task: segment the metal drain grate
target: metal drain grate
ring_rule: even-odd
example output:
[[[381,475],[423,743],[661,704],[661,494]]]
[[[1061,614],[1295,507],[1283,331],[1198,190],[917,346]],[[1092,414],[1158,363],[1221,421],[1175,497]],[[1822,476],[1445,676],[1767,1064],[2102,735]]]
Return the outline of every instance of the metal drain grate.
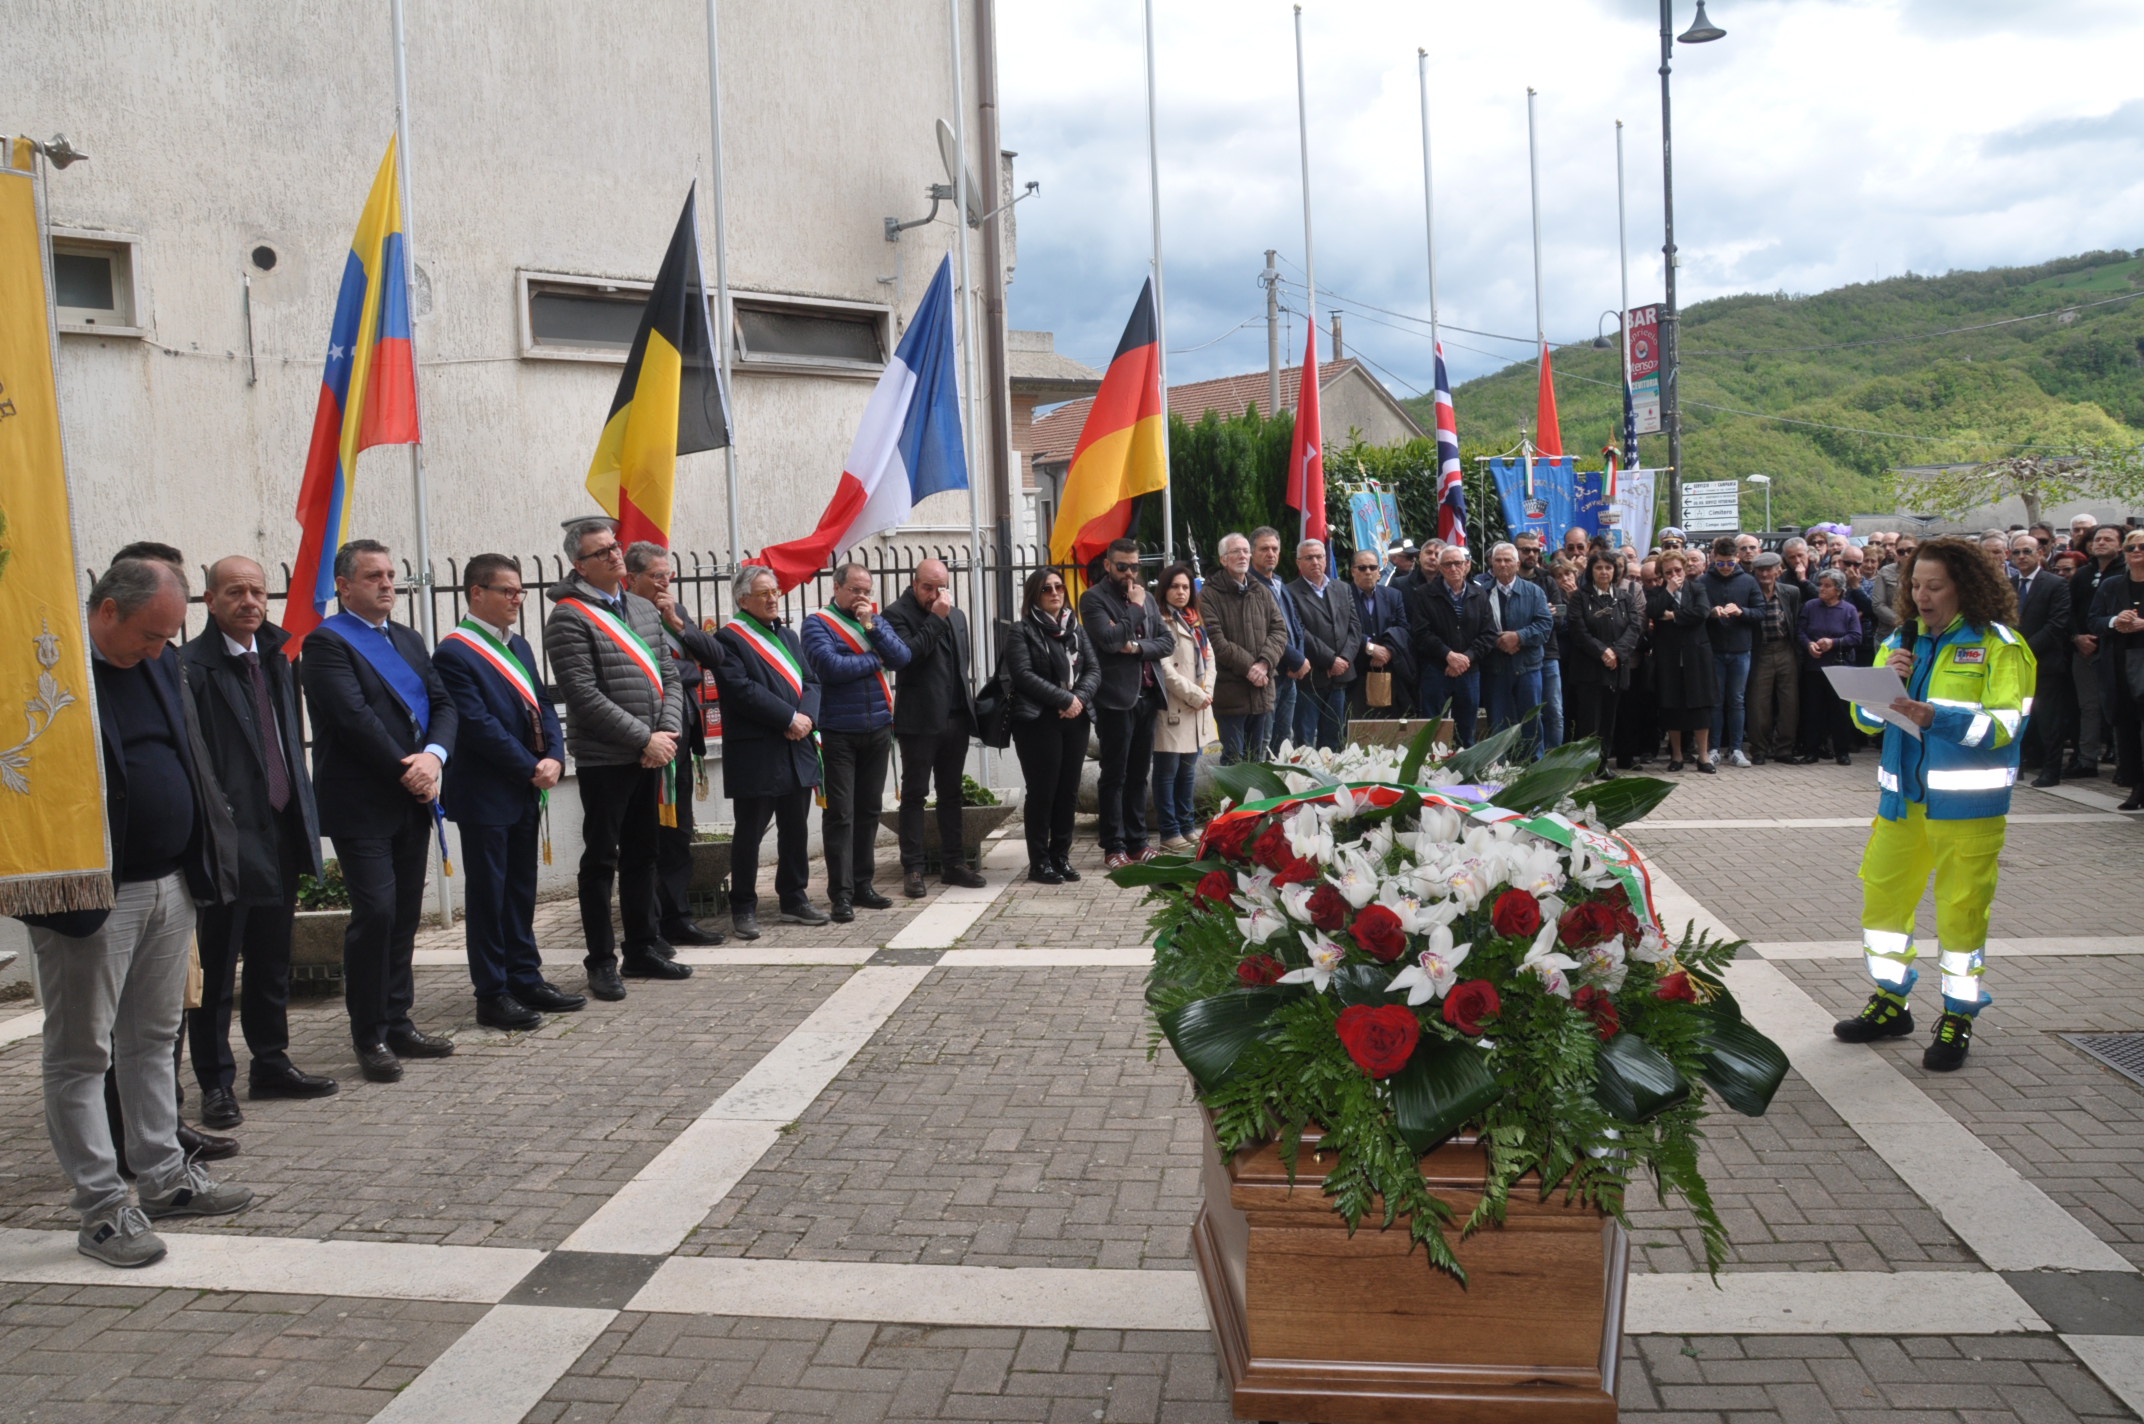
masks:
[[[2062,1034],[2063,1038],[2084,1052],[2139,1084],[2144,1086],[2144,1033],[2124,1033],[2120,1034]]]

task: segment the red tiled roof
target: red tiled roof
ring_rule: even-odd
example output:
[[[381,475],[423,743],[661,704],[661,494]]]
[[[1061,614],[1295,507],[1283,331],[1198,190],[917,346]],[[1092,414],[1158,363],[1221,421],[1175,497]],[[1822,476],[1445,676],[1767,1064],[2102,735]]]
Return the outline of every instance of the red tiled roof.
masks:
[[[1194,423],[1209,412],[1216,412],[1226,419],[1242,415],[1253,402],[1264,409],[1269,391],[1269,374],[1264,370],[1170,387],[1169,409]],[[1093,399],[1087,397],[1067,403],[1034,422],[1029,432],[1027,452],[1033,464],[1068,461],[1075,449]],[[1281,410],[1294,410],[1302,370],[1299,365],[1280,369]],[[1319,363],[1319,388],[1321,392],[1359,365],[1355,357]]]

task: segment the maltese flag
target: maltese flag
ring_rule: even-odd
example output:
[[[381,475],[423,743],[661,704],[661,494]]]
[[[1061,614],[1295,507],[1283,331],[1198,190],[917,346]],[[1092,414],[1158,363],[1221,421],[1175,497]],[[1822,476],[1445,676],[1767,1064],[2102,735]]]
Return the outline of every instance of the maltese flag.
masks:
[[[904,524],[916,504],[936,493],[969,487],[957,392],[951,257],[943,259],[914,317],[869,400],[835,493],[811,535],[767,548],[746,561],[772,567],[784,593],[826,568],[834,552]]]

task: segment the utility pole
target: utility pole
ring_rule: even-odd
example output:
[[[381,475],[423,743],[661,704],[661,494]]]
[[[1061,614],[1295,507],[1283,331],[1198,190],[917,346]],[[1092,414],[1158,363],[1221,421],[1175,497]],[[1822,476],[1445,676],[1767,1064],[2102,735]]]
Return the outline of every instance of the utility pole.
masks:
[[[1677,255],[1673,224],[1672,149],[1670,111],[1670,79],[1673,42],[1671,0],[1660,0],[1660,71],[1661,93],[1664,213],[1664,300],[1660,316],[1661,372],[1661,422],[1668,439],[1668,523],[1681,528],[1683,519],[1681,441],[1678,380],[1678,326],[1676,284]]]
[[[1269,420],[1277,415],[1281,398],[1280,375],[1280,357],[1281,343],[1279,317],[1277,250],[1268,248],[1265,252],[1266,267],[1260,278],[1266,290],[1266,318],[1268,342],[1268,384],[1269,402],[1266,414]]]

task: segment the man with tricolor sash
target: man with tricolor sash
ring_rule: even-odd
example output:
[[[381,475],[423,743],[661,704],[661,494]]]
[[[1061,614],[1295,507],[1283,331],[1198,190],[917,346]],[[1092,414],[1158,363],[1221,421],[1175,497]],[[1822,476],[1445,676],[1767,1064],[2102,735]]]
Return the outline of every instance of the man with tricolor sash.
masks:
[[[509,1031],[537,1028],[543,1011],[572,1012],[585,1008],[585,996],[565,993],[545,980],[533,928],[539,855],[549,794],[563,774],[565,747],[561,727],[531,648],[515,629],[525,594],[518,559],[490,552],[471,558],[464,570],[467,616],[439,642],[433,664],[458,709],[457,753],[445,771],[445,812],[459,827],[465,903],[465,943],[480,1024]]]
[[[659,939],[672,946],[712,946],[724,943],[724,934],[701,927],[691,915],[692,846],[696,837],[694,801],[705,796],[708,690],[715,685],[712,675],[725,655],[710,630],[693,626],[680,612],[670,586],[674,567],[669,549],[648,539],[631,542],[626,551],[627,589],[656,606],[665,630],[662,650],[680,680],[684,708],[675,772],[681,791],[674,804],[674,820],[666,815],[659,826],[656,881]]]
[[[574,571],[546,592],[553,604],[543,629],[548,662],[566,709],[567,738],[583,809],[583,853],[577,877],[589,989],[596,997],[615,1002],[626,997],[622,976],[681,980],[691,973],[658,934],[656,902],[657,829],[680,793],[675,768],[683,715],[683,690],[669,659],[661,655],[662,625],[658,609],[626,588],[624,553],[612,519],[590,518],[569,523],[562,543]],[[615,880],[624,934],[622,957],[611,922],[611,894]]]
[[[777,574],[763,565],[746,565],[734,577],[735,616],[716,634],[726,658],[716,672],[724,711],[724,787],[734,809],[730,891],[733,929],[741,940],[758,938],[756,887],[760,844],[770,823],[777,827],[776,892],[783,922],[824,926],[829,917],[808,900],[808,815],[812,789],[821,782],[816,726],[821,708],[821,684],[805,658],[796,632],[782,625]]]
[[[831,605],[804,620],[802,639],[808,663],[823,685],[820,731],[824,772],[823,840],[831,918],[844,924],[853,920],[855,906],[888,909],[892,902],[875,888],[875,844],[892,747],[893,693],[886,672],[907,666],[910,650],[874,607],[872,575],[866,566],[851,562],[836,568]]]

